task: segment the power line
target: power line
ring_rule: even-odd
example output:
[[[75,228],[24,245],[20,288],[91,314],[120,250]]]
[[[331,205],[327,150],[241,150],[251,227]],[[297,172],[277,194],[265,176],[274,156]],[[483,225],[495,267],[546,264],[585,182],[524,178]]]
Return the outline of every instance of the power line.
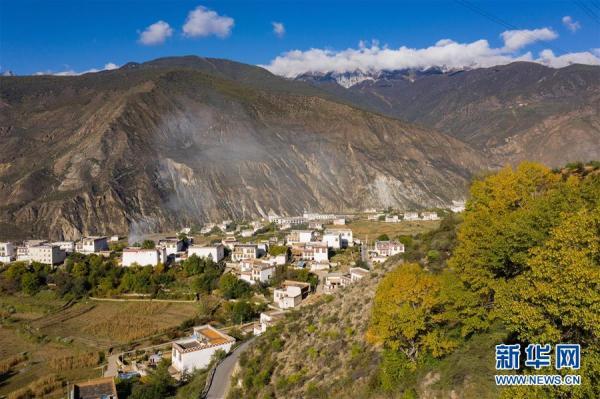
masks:
[[[466,0],[453,0],[457,3],[486,18],[491,21],[504,27],[511,30],[522,30],[514,25],[486,11],[474,4]],[[568,52],[554,45],[547,44],[547,47],[549,47],[560,53],[566,53]],[[538,41],[536,37],[529,33],[523,32],[527,34],[532,40],[534,42]]]

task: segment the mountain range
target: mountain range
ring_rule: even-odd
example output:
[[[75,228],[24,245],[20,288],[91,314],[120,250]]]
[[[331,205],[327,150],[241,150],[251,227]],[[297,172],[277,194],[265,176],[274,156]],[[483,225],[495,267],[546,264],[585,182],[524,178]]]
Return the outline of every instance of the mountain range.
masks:
[[[389,206],[405,208],[440,207],[464,196],[471,177],[503,164],[531,158],[555,165],[570,161],[600,158],[600,132],[598,116],[600,68],[577,65],[557,70],[526,63],[468,71],[393,71],[366,78],[347,76],[343,86],[329,76],[304,75],[293,80],[278,77],[261,68],[225,60],[190,56],[165,58],[143,63],[129,63],[118,69],[76,76],[0,76],[0,236],[7,238],[42,236],[73,239],[85,234],[107,233],[124,234],[132,230],[158,231],[225,218],[248,219],[269,213],[298,214],[305,210],[339,212]]]

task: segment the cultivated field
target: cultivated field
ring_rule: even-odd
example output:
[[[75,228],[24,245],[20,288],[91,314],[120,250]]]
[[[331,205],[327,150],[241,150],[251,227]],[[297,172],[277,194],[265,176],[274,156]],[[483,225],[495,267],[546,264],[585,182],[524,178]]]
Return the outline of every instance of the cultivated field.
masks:
[[[439,226],[440,221],[415,221],[395,223],[387,223],[378,221],[358,220],[350,223],[346,226],[326,226],[331,228],[340,227],[345,227],[350,228],[353,232],[354,237],[363,240],[368,238],[369,242],[373,241],[379,236],[383,234],[387,234],[391,240],[400,235],[413,235],[433,230]]]
[[[178,326],[184,321],[194,317],[198,312],[198,305],[189,303],[119,302],[85,301],[70,303],[55,298],[52,292],[45,291],[33,297],[0,297],[0,306],[4,309],[10,309],[10,314],[0,326],[0,359],[9,360],[15,365],[3,365],[11,371],[4,373],[0,370],[0,397],[11,393],[15,397],[28,397],[20,395],[16,391],[28,386],[32,391],[41,392],[47,387],[55,390],[44,398],[64,397],[66,387],[58,388],[67,381],[74,381],[101,376],[103,359],[111,348],[128,345],[134,342],[145,343],[151,338]]]

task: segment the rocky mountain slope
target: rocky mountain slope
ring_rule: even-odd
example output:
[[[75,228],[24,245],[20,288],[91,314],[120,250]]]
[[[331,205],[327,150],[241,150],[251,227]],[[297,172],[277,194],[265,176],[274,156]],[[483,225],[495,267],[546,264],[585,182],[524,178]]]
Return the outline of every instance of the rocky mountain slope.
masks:
[[[117,70],[79,76],[0,77],[0,236],[7,237],[49,235],[55,238],[75,238],[82,234],[105,233],[126,233],[132,230],[160,230],[212,220],[255,217],[273,211],[284,214],[300,213],[304,210],[338,211],[377,206],[439,206],[464,196],[464,188],[472,173],[487,168],[487,160],[470,146],[450,136],[346,105],[308,84],[281,79],[260,68],[221,60],[186,57],[158,60],[144,64],[128,64]]]
[[[483,151],[497,163],[515,163],[525,159],[540,161],[552,166],[558,166],[568,162],[599,159],[600,155],[600,66],[574,65],[560,69],[549,68],[536,63],[518,62],[508,65],[462,71],[444,71],[438,68],[422,71],[408,70],[380,72],[373,74],[305,74],[297,78],[361,106],[441,131],[460,139]]]

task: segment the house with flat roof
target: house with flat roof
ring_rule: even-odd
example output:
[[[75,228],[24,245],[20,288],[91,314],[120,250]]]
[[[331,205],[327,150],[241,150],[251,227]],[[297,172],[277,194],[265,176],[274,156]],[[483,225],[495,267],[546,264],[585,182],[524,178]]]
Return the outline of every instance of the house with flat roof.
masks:
[[[350,247],[354,246],[353,233],[351,229],[343,229],[339,228],[337,229],[329,229],[325,230],[325,232],[324,236],[330,234],[338,235],[339,234],[341,240],[340,245],[343,248]],[[330,246],[332,245],[327,244]]]
[[[403,216],[403,220],[406,221],[415,221],[420,220],[420,218],[418,212],[405,212]]]
[[[349,268],[350,279],[352,283],[359,281],[366,277],[370,275],[370,274],[369,270],[359,267]]]
[[[254,259],[255,260],[245,260],[240,262],[241,271],[240,275],[240,279],[245,281],[252,285],[259,283],[264,283],[268,282],[275,273],[276,266],[267,262],[262,261]]]
[[[118,399],[116,387],[113,377],[104,377],[82,382],[76,383],[71,386],[69,392],[69,399]]]
[[[152,249],[148,249],[133,247],[123,249],[122,256],[122,266],[128,267],[134,265],[145,266],[149,265],[152,266],[156,266],[160,263],[166,263],[167,257],[165,247],[159,247]]]
[[[254,335],[260,335],[265,332],[268,328],[272,326],[278,321],[284,318],[286,312],[277,310],[273,310],[265,312],[261,312],[259,322],[254,326],[253,331]]]
[[[158,241],[158,245],[164,247],[167,256],[178,254],[176,253],[183,251],[184,246],[184,242],[176,237],[167,237]]]
[[[217,350],[222,350],[228,353],[236,341],[234,338],[218,330],[210,325],[206,324],[201,326],[193,327],[192,335],[188,337],[172,342],[172,350],[171,357],[172,365],[178,372],[183,373],[191,372],[196,369],[202,369],[208,366],[213,356]]]
[[[310,289],[310,283],[287,280],[282,283],[281,287],[274,290],[274,303],[281,309],[286,309],[298,306],[304,298],[308,296]]]
[[[377,256],[382,257],[387,257],[396,255],[405,252],[404,244],[396,241],[391,241],[387,240],[385,241],[376,241],[373,248],[372,252],[376,254]]]
[[[310,230],[292,230],[286,237],[286,241],[288,244],[301,243],[307,243],[313,240],[314,236],[314,231]]]
[[[63,263],[66,257],[65,251],[61,249],[59,245],[45,244],[31,247],[29,247],[28,250],[29,257],[32,262],[36,262],[49,265],[55,265]]]
[[[234,248],[231,256],[233,261],[235,262],[248,259],[256,259],[258,256],[258,246],[255,244],[235,244]]]
[[[188,247],[188,256],[195,255],[200,258],[211,258],[214,262],[218,262],[224,258],[224,250],[225,246],[220,243],[219,244],[209,245],[192,245]]]
[[[14,242],[0,242],[0,262],[5,263],[9,263],[16,259],[16,246],[12,243]]]
[[[424,220],[438,220],[440,219],[437,213],[438,212],[422,212],[421,215],[421,219]]]
[[[75,251],[80,253],[89,254],[107,250],[109,249],[108,244],[108,238],[105,236],[89,236],[81,239],[76,245]]]
[[[337,272],[335,273],[329,273],[325,276],[324,281],[324,292],[329,293],[334,292],[341,288],[345,287],[351,284],[351,279],[349,274],[345,274]]]

